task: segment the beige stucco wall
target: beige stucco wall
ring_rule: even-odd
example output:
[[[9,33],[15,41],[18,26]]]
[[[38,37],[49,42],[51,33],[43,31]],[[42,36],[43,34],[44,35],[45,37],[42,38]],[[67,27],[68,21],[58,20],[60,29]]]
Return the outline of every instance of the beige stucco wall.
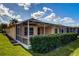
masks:
[[[6,30],[8,35],[14,39],[16,39],[16,28],[17,27],[13,26],[11,27]],[[58,27],[52,26],[46,26],[45,29],[45,35],[54,34],[55,32],[55,28],[59,28]],[[20,31],[20,34],[19,35],[26,37],[28,36],[24,35],[24,28],[28,26],[26,25],[20,24],[18,27]],[[31,25],[29,26],[34,28],[34,33],[33,31],[34,36],[38,35],[38,27],[40,26],[38,26]],[[42,36],[44,33],[44,27],[43,26],[39,28],[41,28],[41,32],[40,30]]]
[[[46,27],[45,30],[45,35],[47,35],[51,34],[52,30],[52,27],[48,26],[50,27]]]
[[[26,25],[20,25],[20,27],[19,25],[20,29],[21,32],[19,33],[23,36],[27,36],[25,35],[24,34],[24,28],[28,26]],[[33,34],[36,35],[37,35],[37,28],[39,27],[31,25],[29,26],[34,28],[34,30]]]
[[[33,34],[35,35],[38,35],[38,27],[40,26],[36,26],[30,25],[31,28],[32,26],[34,30]],[[47,35],[51,33],[52,29],[52,27],[46,27],[45,30],[46,33],[45,34]],[[24,34],[24,28],[28,26],[26,25],[24,25],[19,28],[22,29],[20,33],[21,33],[22,36],[26,36]],[[40,27],[41,29],[42,30],[40,31],[42,36],[44,33],[44,28],[42,27]]]
[[[58,28],[54,26],[46,26],[45,29],[45,35],[54,34],[55,32],[55,28]],[[36,35],[38,35],[38,27],[42,29],[41,30],[40,32],[42,36],[44,33],[44,27],[42,25],[42,27],[31,25],[30,26],[31,28],[32,26],[34,30],[33,34]],[[26,25],[22,25],[22,24],[18,27],[20,27],[20,32],[21,30],[20,34],[23,36],[25,36],[24,33],[24,28],[28,26]]]
[[[55,32],[55,27],[53,26],[52,25],[51,32],[50,34],[54,34]]]
[[[61,27],[57,26],[51,26],[47,25],[45,28],[45,35],[54,34],[55,34],[55,29],[57,29],[59,34],[59,27],[60,29]],[[6,31],[9,36],[14,39],[16,39],[16,27],[14,26],[7,28]],[[41,32],[40,30],[41,35],[44,35],[44,26],[34,25],[30,25],[30,27],[33,27],[34,31],[34,33],[33,31],[34,36],[38,35],[38,28],[41,28]],[[24,28],[28,26],[26,25],[20,24],[18,27],[19,27],[20,33],[19,35],[23,37],[22,38],[26,37],[28,36],[24,35],[24,31],[25,33]],[[64,28],[64,33],[66,33],[66,28],[63,27],[62,28]],[[77,31],[77,30],[76,29],[76,31]]]
[[[16,27],[14,26],[11,27],[6,29],[7,34],[11,37],[11,38],[16,39]]]
[[[59,27],[55,26],[52,26],[51,31],[50,35],[51,34],[55,34],[55,29],[57,29],[57,33],[59,33]]]
[[[53,26],[48,26],[46,27],[45,28],[45,35],[54,34],[55,32],[55,27]],[[34,33],[33,31],[34,35],[38,35],[38,27],[40,26],[35,26],[31,25],[29,26],[34,28]],[[25,36],[24,33],[24,28],[28,26],[26,25],[22,26],[21,25],[21,29],[22,29],[20,33],[21,33],[21,35]],[[41,29],[40,33],[41,33],[42,36],[44,33],[44,27],[40,27]]]
[[[38,27],[37,26],[33,26],[34,30],[34,35],[37,35],[38,29]]]

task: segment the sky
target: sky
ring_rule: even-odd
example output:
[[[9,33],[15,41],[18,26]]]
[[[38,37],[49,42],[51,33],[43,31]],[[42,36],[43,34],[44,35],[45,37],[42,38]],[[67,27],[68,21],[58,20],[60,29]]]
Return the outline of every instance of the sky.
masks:
[[[5,4],[0,4],[0,23],[3,23],[1,22],[6,23],[10,23],[8,22],[12,19],[10,18],[15,18],[19,21],[23,21],[28,19],[31,18],[35,18],[35,19],[47,22],[51,23],[60,24],[68,26],[79,26],[79,3],[3,3]]]

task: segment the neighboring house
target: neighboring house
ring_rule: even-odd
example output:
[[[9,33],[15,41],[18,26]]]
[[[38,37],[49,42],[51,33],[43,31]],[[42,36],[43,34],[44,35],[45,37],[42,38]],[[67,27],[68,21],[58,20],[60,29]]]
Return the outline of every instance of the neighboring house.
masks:
[[[42,21],[31,18],[32,19],[29,19],[20,23],[8,26],[6,29],[6,31],[7,35],[11,37],[11,38],[15,40],[22,45],[27,48],[31,47],[30,46],[30,38],[34,36],[43,35],[48,35],[58,33],[65,33],[72,32],[79,33],[79,28],[75,27],[71,27],[60,25],[53,24],[49,23],[43,22]]]

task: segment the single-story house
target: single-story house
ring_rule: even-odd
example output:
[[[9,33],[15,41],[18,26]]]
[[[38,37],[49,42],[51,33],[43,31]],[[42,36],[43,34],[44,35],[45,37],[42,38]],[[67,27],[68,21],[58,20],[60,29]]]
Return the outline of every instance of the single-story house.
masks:
[[[22,45],[27,48],[31,47],[30,46],[30,38],[34,36],[43,35],[48,35],[58,33],[65,33],[72,32],[79,33],[79,28],[77,27],[72,27],[61,25],[53,24],[45,22],[35,19],[31,18],[32,19],[29,19],[25,21],[12,25],[7,26],[7,28],[5,29],[8,36],[9,36],[13,39],[15,40]]]

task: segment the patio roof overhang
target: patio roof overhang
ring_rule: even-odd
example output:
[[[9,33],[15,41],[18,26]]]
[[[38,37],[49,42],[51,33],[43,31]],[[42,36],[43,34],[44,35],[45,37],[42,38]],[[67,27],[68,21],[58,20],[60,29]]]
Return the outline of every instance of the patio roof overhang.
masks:
[[[24,21],[17,24],[17,25],[21,25],[20,24],[26,25],[28,21],[29,21],[31,25],[34,24],[32,25],[43,24],[52,26],[63,27],[68,27],[60,24],[54,24],[42,21],[32,18],[29,19]]]
[[[29,20],[30,23],[28,24],[33,25],[37,25],[42,24],[40,25],[44,24],[50,26],[62,27],[73,28],[79,28],[79,27],[67,26],[59,24],[54,24],[42,21],[32,18],[28,19],[24,21],[17,23],[15,25],[20,25],[21,24],[26,25]],[[14,23],[13,25],[12,25],[9,27],[14,26]]]

